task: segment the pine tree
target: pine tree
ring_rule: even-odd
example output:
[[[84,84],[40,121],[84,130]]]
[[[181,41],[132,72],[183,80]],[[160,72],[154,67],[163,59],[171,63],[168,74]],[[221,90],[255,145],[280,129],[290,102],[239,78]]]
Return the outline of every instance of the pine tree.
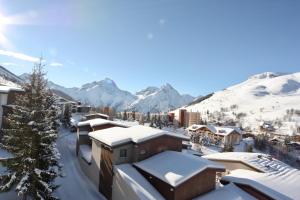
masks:
[[[126,109],[123,114],[123,120],[126,121],[127,119],[127,114]]]
[[[5,191],[10,190],[14,185],[19,196],[25,199],[29,197],[33,199],[58,199],[53,196],[53,192],[57,187],[53,180],[59,175],[60,169],[58,161],[60,155],[56,147],[57,131],[57,112],[54,97],[46,87],[47,83],[44,77],[43,67],[40,61],[34,67],[28,82],[23,85],[24,93],[17,98],[16,105],[13,109],[12,113],[8,115],[8,125],[6,129],[2,130],[4,134],[1,146],[15,156],[6,163],[9,173],[0,177],[0,190]]]
[[[63,116],[63,121],[65,126],[69,127],[71,124],[71,112],[70,105],[68,104],[66,104],[64,109]]]

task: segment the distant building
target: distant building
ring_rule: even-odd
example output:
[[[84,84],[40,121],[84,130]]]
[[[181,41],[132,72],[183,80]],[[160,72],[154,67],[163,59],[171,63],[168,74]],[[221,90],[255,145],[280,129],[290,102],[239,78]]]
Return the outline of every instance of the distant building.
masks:
[[[195,124],[191,126],[187,128],[187,129],[192,137],[196,137],[200,138],[198,140],[205,137],[209,139],[210,143],[214,143],[221,142],[219,145],[223,146],[228,145],[234,145],[239,144],[242,139],[242,136],[243,132],[237,127],[221,127],[209,125],[197,125]]]
[[[175,124],[179,127],[186,127],[190,126],[194,124],[198,124],[202,123],[201,116],[200,112],[194,112],[190,111],[190,112],[185,109],[181,109],[183,108],[176,110],[169,113],[169,116],[172,116],[172,119],[174,123]]]
[[[24,92],[22,88],[17,87],[2,85],[0,85],[0,114],[1,118],[0,123],[0,128],[3,126],[1,125],[5,126],[6,122],[5,123],[6,118],[11,111],[12,110],[12,106],[15,105],[16,99],[18,94],[22,94]]]

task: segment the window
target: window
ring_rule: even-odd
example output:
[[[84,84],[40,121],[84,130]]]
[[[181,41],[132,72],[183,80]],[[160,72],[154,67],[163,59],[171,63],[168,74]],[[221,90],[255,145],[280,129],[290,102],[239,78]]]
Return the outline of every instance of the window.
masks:
[[[120,157],[124,157],[122,158],[127,157],[127,149],[121,149],[120,152]]]

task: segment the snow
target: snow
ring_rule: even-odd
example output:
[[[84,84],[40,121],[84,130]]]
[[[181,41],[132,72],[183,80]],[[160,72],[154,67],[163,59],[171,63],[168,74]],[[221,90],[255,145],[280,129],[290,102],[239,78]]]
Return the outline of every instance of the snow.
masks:
[[[275,199],[288,200],[294,199],[298,199],[300,195],[299,187],[300,177],[300,171],[295,169],[291,169],[276,173],[263,173],[255,172],[248,170],[238,169],[231,171],[229,175],[223,177],[222,180],[235,183],[244,184],[248,185]]]
[[[239,152],[222,152],[224,153],[219,153],[211,154],[203,156],[204,158],[208,159],[224,161],[236,161],[245,163],[258,170],[264,172],[272,172],[276,173],[281,172],[286,170],[290,170],[295,169],[288,165],[276,159],[270,157],[269,155],[260,153]]]
[[[216,161],[238,161],[247,164],[260,171],[258,172],[250,170],[240,169],[231,170],[228,175],[221,179],[230,182],[245,184],[249,185],[253,187],[275,199],[297,199],[300,194],[298,184],[300,181],[300,171],[278,160],[273,158],[268,155],[259,153],[235,152],[226,152],[224,153],[219,153],[203,156],[203,158],[210,159]]]
[[[225,168],[221,165],[213,162],[202,158],[197,156],[192,155],[179,152],[171,151],[167,151],[160,153],[140,162],[134,164],[134,165],[150,174],[175,187],[179,185],[189,179],[195,175],[208,168],[212,168],[219,169],[223,170]]]
[[[132,188],[132,190],[134,190],[136,195],[141,199],[146,200],[162,200],[164,199],[158,191],[131,165],[129,164],[123,164],[121,165],[115,165],[114,170],[118,173],[119,173],[122,178],[127,184],[128,187]]]
[[[182,95],[177,92],[170,84],[165,84],[159,88],[153,87],[149,87],[137,93],[137,99],[128,106],[129,110],[134,110],[145,113],[150,112],[166,112],[172,109],[180,107],[189,103],[195,98],[189,95]]]
[[[233,184],[231,183],[221,187],[220,187],[217,189],[206,194],[196,198],[193,200],[256,200],[256,198],[255,198],[244,191]]]
[[[94,119],[80,122],[76,125],[79,127],[89,125],[92,127],[108,124],[110,124],[118,126],[127,127],[125,124],[120,123],[113,121],[103,119],[99,118],[96,119]]]
[[[195,98],[189,95],[180,95],[171,85],[167,84],[164,85],[159,88],[153,87],[149,87],[135,94],[119,89],[112,79],[105,79],[105,80],[89,83],[84,85],[79,88],[66,88],[62,86],[49,82],[49,87],[63,92],[75,99],[97,107],[102,106],[107,106],[114,107],[118,111],[129,110],[133,110],[145,113],[149,111],[153,112],[166,111],[185,105],[190,102]]]
[[[79,148],[80,154],[83,159],[88,163],[91,163],[92,157],[92,151],[91,146],[87,145],[80,145]]]
[[[239,120],[242,127],[250,127],[252,130],[257,131],[260,121],[274,121],[277,119],[284,121],[283,116],[286,116],[286,110],[291,108],[300,110],[300,106],[299,102],[300,96],[300,71],[299,73],[280,75],[271,73],[267,73],[256,75],[241,83],[228,88],[221,91],[215,92],[213,96],[199,103],[190,106],[184,107],[187,111],[192,111],[194,112],[199,111],[204,121],[208,119],[207,109],[210,115],[216,111],[220,112],[222,108],[226,108],[229,110],[222,112],[226,115],[221,120],[236,119],[236,114],[241,113],[246,113],[245,117]],[[283,134],[292,134],[292,132],[287,129],[279,132]],[[291,119],[299,122],[300,119],[299,117],[295,119]],[[237,105],[237,108],[229,108],[234,105]],[[177,115],[178,111],[174,111]]]
[[[8,93],[12,91],[16,91],[20,92],[24,90],[19,87],[9,86],[4,85],[0,85],[0,92],[3,93]]]
[[[93,138],[110,146],[114,146],[129,142],[140,143],[163,135],[167,135],[180,138],[186,140],[190,139],[189,138],[183,135],[170,132],[145,126],[137,125],[138,126],[133,126],[128,128],[124,128],[116,127],[96,131],[92,132],[89,133],[89,136]]]
[[[98,189],[89,179],[84,173],[81,169],[79,162],[74,152],[76,152],[76,135],[72,133],[65,129],[61,129],[59,133],[59,137],[57,143],[58,148],[61,155],[61,161],[63,165],[63,171],[64,177],[60,177],[55,180],[60,186],[55,192],[59,198],[63,200],[72,199],[79,199],[98,200],[105,199],[98,190]]]
[[[75,200],[79,199],[98,200],[105,200],[106,198],[102,196],[98,189],[89,179],[84,173],[81,169],[81,167],[75,153],[76,151],[76,135],[72,133],[65,129],[60,129],[59,136],[57,142],[58,149],[61,154],[61,160],[63,173],[63,177],[58,177],[55,182],[61,186],[54,192],[56,196],[63,200],[73,199]],[[11,200],[17,200],[22,199],[16,195],[15,189],[8,192],[0,193],[0,199]]]
[[[109,116],[105,114],[99,113],[91,113],[93,114],[88,114],[84,116],[86,117],[95,116],[99,116],[107,118],[109,118]]]
[[[105,106],[109,105],[111,107],[115,107],[119,111],[125,109],[130,103],[134,101],[137,97],[129,92],[119,89],[117,85],[113,81],[109,81],[107,79],[100,81],[94,82],[84,85],[79,88],[75,87],[76,88],[66,88],[62,86],[49,82],[50,88],[62,91],[70,96],[75,99],[97,107],[101,106]]]
[[[219,135],[226,136],[230,134],[231,132],[235,131],[240,134],[242,134],[242,131],[237,127],[228,126],[226,127],[221,127],[210,125],[200,125],[194,124],[190,126],[186,129],[189,131],[195,131],[199,129],[204,128],[204,127],[208,129],[213,133]]]

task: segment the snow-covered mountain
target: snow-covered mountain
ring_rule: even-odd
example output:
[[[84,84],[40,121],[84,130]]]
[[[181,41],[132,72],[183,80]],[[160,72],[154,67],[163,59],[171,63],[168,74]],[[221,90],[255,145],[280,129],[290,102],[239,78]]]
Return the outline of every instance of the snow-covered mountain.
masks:
[[[192,105],[184,107],[189,111],[199,111],[204,119],[208,119],[214,113],[219,116],[224,120],[229,119],[234,119],[239,118],[240,123],[245,127],[256,127],[263,121],[293,121],[296,123],[300,123],[300,114],[297,110],[300,112],[300,72],[291,74],[274,73],[270,72],[267,72],[255,75],[250,77],[246,81],[228,88],[222,91],[216,92],[210,97]],[[291,109],[295,110],[292,116],[289,111]]]
[[[22,81],[22,79],[5,68],[1,66],[0,67],[0,84],[2,84],[14,86],[18,86]]]
[[[167,111],[171,109],[177,108],[190,102],[195,98],[189,95],[180,95],[177,90],[176,90],[169,84],[165,84],[159,88],[155,87],[149,87],[136,93],[137,97],[138,97],[129,107],[130,110],[137,110],[144,113],[149,111],[152,112]]]
[[[56,84],[52,82],[49,82],[49,88],[61,91],[67,94],[75,99],[82,101],[84,103],[96,106],[110,106],[116,108],[119,112],[125,109],[138,111],[141,112],[149,112],[167,111],[184,105],[190,102],[195,98],[189,95],[180,95],[171,85],[167,84],[159,88],[155,87],[149,87],[134,94],[130,93],[130,92],[119,89],[115,82],[109,78],[103,79],[105,80],[85,84],[79,88],[76,87],[72,88],[67,88]]]
[[[137,97],[129,92],[119,89],[113,80],[107,78],[100,81],[89,83],[83,85],[79,88],[75,87],[71,88],[66,88],[53,83],[54,82],[49,82],[49,88],[59,90],[67,94],[75,99],[80,101],[86,104],[97,106],[108,106],[116,108],[118,110],[120,110],[127,107],[131,102],[135,101]]]

